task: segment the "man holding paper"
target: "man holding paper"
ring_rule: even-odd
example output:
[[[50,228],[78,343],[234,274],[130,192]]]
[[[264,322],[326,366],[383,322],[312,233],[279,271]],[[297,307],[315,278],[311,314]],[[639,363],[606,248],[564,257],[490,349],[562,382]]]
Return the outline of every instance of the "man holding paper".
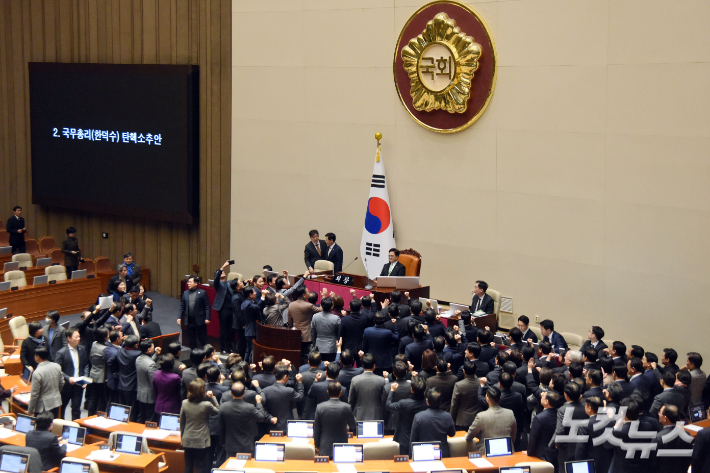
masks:
[[[83,378],[88,377],[89,373],[88,355],[84,347],[80,345],[80,334],[76,327],[71,327],[65,331],[68,345],[59,350],[55,357],[55,362],[60,365],[65,382],[61,392],[62,406],[63,413],[68,405],[70,400],[72,404],[72,420],[81,418],[81,403],[83,392],[86,382]]]

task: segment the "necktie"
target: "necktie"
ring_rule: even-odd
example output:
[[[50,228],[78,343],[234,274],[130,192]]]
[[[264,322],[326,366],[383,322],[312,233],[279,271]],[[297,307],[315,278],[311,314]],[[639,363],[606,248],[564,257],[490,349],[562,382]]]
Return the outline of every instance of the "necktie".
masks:
[[[319,255],[321,255],[320,245],[315,243],[314,244],[316,247],[316,249]]]
[[[480,297],[477,303],[475,311],[478,311],[480,309],[481,301],[482,300]]]
[[[332,249],[332,246],[328,248],[328,251],[327,255],[328,257]]]

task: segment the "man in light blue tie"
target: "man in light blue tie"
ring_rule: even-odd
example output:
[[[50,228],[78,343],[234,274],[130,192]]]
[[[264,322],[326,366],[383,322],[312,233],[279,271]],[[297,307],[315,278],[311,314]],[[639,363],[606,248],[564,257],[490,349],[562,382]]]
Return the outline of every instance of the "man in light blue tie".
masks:
[[[385,264],[381,272],[380,276],[398,276],[405,277],[405,266],[398,262],[400,251],[394,247],[389,250],[389,263]]]

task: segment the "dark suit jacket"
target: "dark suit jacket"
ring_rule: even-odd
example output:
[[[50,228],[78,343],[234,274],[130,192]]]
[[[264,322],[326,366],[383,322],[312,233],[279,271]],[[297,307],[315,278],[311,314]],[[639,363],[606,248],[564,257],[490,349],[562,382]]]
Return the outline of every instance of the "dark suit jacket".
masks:
[[[113,390],[117,389],[118,383],[118,373],[111,370],[109,364],[109,360],[116,356],[120,347],[108,342],[106,344],[106,348],[104,351],[104,356],[106,368],[106,378],[107,388]]]
[[[606,356],[603,351],[604,349],[608,347],[603,340],[600,340],[596,347],[595,346],[596,351],[597,349],[598,359],[600,359],[605,356]],[[583,354],[586,349],[593,347],[591,346],[591,342],[590,340],[586,340],[580,349],[581,350]]]
[[[141,339],[151,338],[161,336],[162,332],[160,326],[157,322],[152,321],[142,325],[138,326],[140,333]]]
[[[490,314],[494,313],[494,300],[488,294],[484,294],[480,306],[478,310],[483,310],[486,314]],[[479,297],[475,295],[472,298],[472,302],[470,308],[471,313],[474,313],[478,304]]]
[[[365,329],[363,336],[363,350],[367,353],[371,353],[375,358],[376,368],[388,370],[393,366],[392,362],[391,347],[398,342],[398,334],[396,328],[391,331],[381,326],[376,326]]]
[[[67,339],[65,335],[65,329],[60,325],[58,323],[52,335],[52,339],[49,341],[49,323],[44,326],[44,338],[50,351],[50,361],[53,361],[57,353],[61,348],[65,347],[68,343]]]
[[[650,471],[663,471],[655,468],[652,458],[642,459],[640,451],[635,451],[632,458],[626,458],[627,451],[618,446],[614,446],[610,442],[606,442],[605,447],[609,449],[613,449],[613,456],[611,462],[610,471],[621,473],[646,473]],[[612,431],[613,436],[622,441],[621,445],[637,443],[648,443],[648,440],[641,438],[632,438],[629,434],[631,423],[628,422],[623,425],[621,429]],[[639,422],[638,427],[638,432],[648,432],[653,429],[646,422]]]
[[[593,459],[595,463],[595,470],[601,472],[608,472],[611,462],[612,455],[610,455],[608,450],[602,445],[594,446],[593,441],[597,438],[604,434],[605,429],[594,430],[593,427],[597,420],[597,415],[593,415],[589,419],[587,424],[577,430],[580,435],[588,435],[588,442],[581,443],[577,443],[575,449],[575,459]],[[611,425],[606,427],[612,427]]]
[[[410,362],[414,365],[414,371],[421,371],[422,355],[426,349],[433,349],[433,343],[431,339],[425,339],[423,340],[415,340],[411,343],[405,348],[405,354]]]
[[[9,242],[11,246],[19,246],[25,239],[25,232],[19,233],[17,231],[26,227],[24,217],[18,217],[14,214],[10,217],[9,217],[6,223],[6,229],[9,234]]]
[[[655,440],[657,446],[657,450],[651,454],[654,458],[653,468],[657,471],[667,473],[686,473],[691,463],[691,458],[678,456],[674,457],[658,456],[659,450],[692,449],[691,443],[686,443],[682,438],[677,437],[668,442],[664,442],[662,437],[674,430],[675,425],[670,425],[662,428],[658,433]],[[695,467],[692,472],[696,472]]]
[[[244,336],[256,337],[256,322],[260,320],[260,316],[264,307],[265,301],[260,294],[256,296],[258,302],[247,299],[242,302],[241,311],[244,324]]]
[[[454,422],[450,414],[437,408],[429,408],[414,415],[411,434],[411,442],[440,442],[442,458],[446,458],[450,457],[447,437],[453,437],[456,433]]]
[[[389,273],[389,268],[390,264],[389,262],[384,265],[382,270],[380,276],[394,276],[392,277],[399,276],[404,277],[406,272],[406,268],[398,261],[397,261],[391,273]]]
[[[302,401],[304,394],[303,383],[297,383],[295,389],[278,382],[262,390],[265,397],[265,409],[273,416],[278,418],[278,422],[274,425],[273,430],[286,431],[287,425],[287,421],[293,419],[292,403]]]
[[[69,346],[67,346],[58,351],[55,357],[55,363],[59,364],[62,369],[65,381],[64,389],[69,389],[69,378],[74,376],[74,365],[69,350]],[[88,376],[90,367],[87,353],[83,346],[77,344],[78,357],[79,361],[78,374],[80,376]]]
[[[43,431],[31,430],[26,435],[26,446],[37,449],[40,454],[44,472],[60,465],[61,461],[66,456],[66,445],[60,446],[56,435],[50,431]]]
[[[350,350],[351,353],[356,354],[362,348],[363,337],[365,329],[373,325],[366,314],[358,313],[351,313],[341,319],[339,327],[339,336],[343,339],[342,350]]]
[[[328,401],[330,398],[327,389],[330,379],[324,378],[321,382],[312,382],[306,397],[305,405],[303,415],[303,419],[314,419],[315,417],[316,409],[318,404]],[[339,399],[344,402],[348,402],[349,387],[344,387],[341,382],[341,394]]]
[[[555,433],[557,421],[557,409],[545,409],[534,417],[531,424],[528,445],[527,449],[528,455],[533,456],[557,465],[557,450],[549,446],[551,440]]]
[[[497,347],[493,347],[489,345],[481,345],[481,354],[479,355],[478,360],[488,363],[491,369],[495,366],[495,361],[498,351]]]
[[[242,399],[231,399],[220,405],[218,417],[218,432],[220,441],[228,456],[233,456],[237,453],[253,453],[255,441],[254,433],[256,430],[254,425],[258,422],[267,422],[271,420],[271,415],[265,411],[260,402],[256,407]]]
[[[550,337],[543,337],[543,341],[549,341],[555,350],[555,352],[559,353],[559,350],[563,348],[563,349],[567,350],[568,346],[564,338],[557,332],[553,331]]]
[[[533,343],[537,343],[538,341],[537,335],[529,328],[528,329],[523,335],[522,341],[527,342],[528,339],[532,339]]]
[[[598,396],[602,401],[605,399],[602,388],[600,387],[590,387],[588,390],[583,393],[582,398],[583,400],[589,397],[596,396]]]
[[[412,426],[415,415],[425,410],[429,407],[424,399],[415,399],[412,394],[407,398],[397,402],[393,402],[394,392],[390,390],[386,402],[386,409],[391,412],[395,412],[399,413],[399,421],[395,431],[393,440],[399,443],[400,447],[400,454],[405,455],[409,455],[410,450]]]
[[[706,428],[698,432],[694,442],[693,451],[691,462],[692,470],[693,473],[710,473],[710,428]]]
[[[208,297],[205,291],[199,287],[194,290],[197,292],[195,299],[194,312],[194,317],[197,325],[205,325],[205,321],[210,319],[210,306]],[[182,295],[180,305],[180,316],[183,325],[187,324],[189,305],[189,298],[190,290],[186,290]]]
[[[343,260],[343,252],[341,247],[335,242],[329,254],[326,246],[326,252],[324,253],[325,257],[321,258],[334,263],[334,272],[337,273],[342,272]]]
[[[441,396],[440,399],[441,402],[440,407],[441,410],[448,412],[450,411],[454,388],[459,379],[450,371],[445,373],[437,372],[436,376],[429,377],[426,382],[427,389],[433,388],[437,388]]]
[[[634,392],[635,386],[629,382],[625,380],[618,380],[617,383],[621,386],[622,390],[622,399],[623,399],[629,396]]]
[[[114,356],[108,360],[108,365],[112,373],[118,373],[118,384],[117,389],[121,391],[137,391],[137,383],[136,360],[141,354],[140,350],[128,350],[125,348],[120,348]]]
[[[343,367],[340,371],[337,381],[341,383],[341,385],[347,389],[349,389],[353,378],[358,375],[364,373],[364,368],[361,367],[355,368],[351,367]]]
[[[657,416],[662,406],[666,404],[670,404],[676,406],[680,410],[685,403],[683,396],[675,388],[669,388],[654,397],[649,413],[654,416]]]
[[[108,284],[107,291],[107,295],[113,295],[116,291],[114,290],[115,286],[120,279],[118,274],[115,274],[110,280]],[[126,295],[130,290],[133,285],[133,279],[127,275],[125,279],[126,283]]]
[[[319,240],[319,244],[321,252],[320,256],[317,250],[312,241],[309,241],[306,245],[304,251],[304,262],[307,268],[312,268],[317,260],[325,260],[327,255],[327,245],[324,240]],[[342,265],[342,259],[341,262]]]
[[[227,305],[231,306],[232,295],[233,293],[231,288],[228,282],[222,282],[220,278],[223,272],[220,268],[215,272],[213,285],[216,291],[216,294],[212,308],[217,311],[222,310],[223,305]]]
[[[316,409],[314,428],[314,444],[319,450],[319,455],[332,457],[333,443],[348,443],[347,431],[356,432],[357,427],[354,416],[348,403],[343,402],[338,399],[331,399],[318,405]]]

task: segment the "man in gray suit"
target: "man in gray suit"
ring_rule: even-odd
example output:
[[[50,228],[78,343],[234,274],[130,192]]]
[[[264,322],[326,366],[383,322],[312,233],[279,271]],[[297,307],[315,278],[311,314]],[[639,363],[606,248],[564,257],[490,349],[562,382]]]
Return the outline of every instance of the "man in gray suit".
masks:
[[[253,453],[255,442],[256,422],[270,422],[275,425],[278,420],[263,409],[262,404],[262,398],[259,394],[255,396],[256,406],[244,401],[245,387],[241,382],[232,383],[231,392],[232,399],[225,402],[219,407],[218,422],[218,430],[220,442],[226,453],[227,458],[234,457],[238,453]]]
[[[676,406],[679,411],[684,404],[683,396],[674,388],[676,377],[672,372],[668,371],[662,375],[660,384],[663,390],[661,393],[655,396],[651,407],[649,411],[650,415],[657,417],[661,409],[665,405],[671,405]]]
[[[316,349],[320,352],[323,361],[334,361],[336,357],[337,345],[339,338],[340,317],[330,312],[333,305],[333,301],[329,296],[321,300],[322,312],[314,314],[311,323],[311,338],[315,344]]]
[[[706,380],[706,373],[700,369],[703,362],[702,356],[696,352],[689,352],[687,356],[686,366],[680,369],[686,369],[691,373],[690,393],[691,395],[689,405],[694,405],[702,403],[702,393]]]
[[[451,415],[454,420],[457,430],[465,430],[472,424],[477,414],[480,412],[481,408],[478,402],[478,390],[479,382],[476,373],[476,364],[470,360],[465,360],[463,367],[464,379],[455,383],[451,405]]]
[[[385,379],[374,374],[375,364],[375,359],[372,354],[368,353],[362,357],[362,363],[365,371],[352,379],[349,397],[349,403],[356,419],[360,421],[379,420],[384,420],[384,407],[381,400],[383,391],[385,384]]]
[[[453,392],[458,379],[450,370],[450,364],[443,358],[439,358],[437,361],[437,372],[434,376],[430,376],[427,380],[427,389],[436,388],[440,395],[440,406],[441,410],[448,412],[450,411]]]
[[[588,419],[589,415],[586,413],[585,404],[580,402],[581,393],[581,389],[580,385],[574,382],[569,382],[564,389],[564,397],[566,402],[557,410],[557,422],[555,434],[550,441],[549,446],[552,449],[556,444],[558,451],[558,459],[559,471],[564,471],[566,462],[574,460],[575,454],[576,444],[571,442],[557,443],[555,438],[559,435],[569,435],[570,427],[565,427],[563,423],[566,410],[573,409],[572,419],[577,420]]]
[[[62,405],[61,390],[65,382],[61,367],[57,364],[49,361],[49,352],[46,346],[40,346],[35,351],[35,359],[37,366],[33,373],[31,385],[31,391],[28,412],[36,414],[46,411],[52,411],[55,417],[59,417],[59,407]]]
[[[355,432],[357,425],[349,404],[339,400],[341,392],[341,386],[339,382],[335,381],[330,381],[328,385],[329,400],[318,405],[316,412],[314,426],[314,443],[317,455],[332,457],[334,443],[348,443],[348,431]]]
[[[136,360],[137,392],[137,402],[139,411],[137,419],[137,423],[144,423],[147,421],[155,421],[157,417],[155,409],[156,398],[153,389],[153,378],[157,369],[156,360],[161,351],[161,348],[155,348],[152,340],[147,339],[139,342],[139,349],[141,353]]]
[[[465,437],[467,442],[477,438],[477,444],[479,451],[483,452],[485,448],[484,441],[485,438],[505,437],[515,438],[516,434],[516,422],[515,417],[512,411],[499,406],[501,395],[500,389],[496,386],[488,386],[486,393],[486,400],[488,405],[488,409],[477,414]]]
[[[263,393],[266,398],[265,409],[278,420],[274,427],[274,430],[281,431],[286,431],[287,425],[287,421],[293,419],[293,402],[298,403],[302,401],[304,394],[304,390],[302,382],[302,375],[299,373],[295,375],[296,387],[294,388],[286,386],[289,380],[289,372],[284,364],[278,363],[274,374],[276,381],[274,384],[263,389]]]

